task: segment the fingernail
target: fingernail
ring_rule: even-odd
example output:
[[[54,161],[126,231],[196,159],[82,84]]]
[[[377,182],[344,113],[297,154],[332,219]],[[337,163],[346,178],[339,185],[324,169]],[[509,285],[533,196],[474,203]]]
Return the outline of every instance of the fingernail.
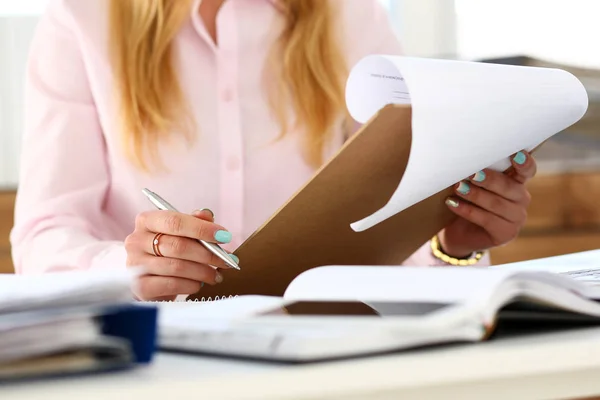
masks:
[[[522,152],[518,152],[514,157],[513,159],[517,164],[522,165],[526,162],[526,155]]]
[[[201,212],[206,211],[210,213],[214,221],[215,218],[215,215],[213,211],[207,208],[204,208],[199,211]]]
[[[467,195],[470,191],[470,186],[465,182],[463,182],[461,181],[457,190],[460,194],[465,195]]]
[[[232,234],[229,232],[222,230],[220,230],[216,232],[214,236],[217,241],[221,243],[229,243],[232,239]]]
[[[222,283],[223,281],[223,277],[221,273],[217,272],[216,273],[215,278],[215,282],[218,283]]]
[[[457,208],[459,205],[458,201],[457,201],[453,199],[447,199],[445,203],[449,206],[455,208]]]
[[[201,288],[203,288],[205,284],[204,282],[201,282]]]
[[[232,254],[229,254],[229,256],[237,263],[235,264],[239,264],[239,259],[236,255]]]
[[[214,220],[214,213],[209,209],[199,209],[201,210],[196,210],[192,212],[192,215],[197,217],[201,215],[202,213],[206,211],[210,213],[213,220]]]
[[[486,176],[486,175],[484,171],[480,171],[476,173],[473,178],[473,181],[478,182],[482,182],[485,180]]]

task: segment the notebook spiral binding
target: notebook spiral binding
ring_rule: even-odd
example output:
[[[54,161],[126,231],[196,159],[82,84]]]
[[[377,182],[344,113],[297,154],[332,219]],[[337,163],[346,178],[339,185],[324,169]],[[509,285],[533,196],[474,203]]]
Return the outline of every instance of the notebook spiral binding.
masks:
[[[196,298],[193,300],[186,300],[186,302],[208,302],[217,301],[235,298],[239,296],[235,295],[231,295],[227,296],[223,296],[207,297],[201,297],[200,299]]]
[[[187,302],[185,303],[194,302],[211,302],[224,300],[229,299],[236,298],[239,296],[237,295],[222,295],[224,296],[206,297],[201,297],[200,299],[196,298],[192,300],[178,301],[145,301],[145,303],[169,303],[174,302],[178,303]]]

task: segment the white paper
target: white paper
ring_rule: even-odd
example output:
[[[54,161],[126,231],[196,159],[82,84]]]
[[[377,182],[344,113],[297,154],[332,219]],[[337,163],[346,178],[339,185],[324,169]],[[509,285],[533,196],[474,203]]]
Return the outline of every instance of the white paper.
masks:
[[[245,295],[216,301],[202,302],[174,302],[158,303],[159,311],[159,325],[164,337],[170,337],[174,335],[186,336],[185,332],[195,332],[199,331],[212,332],[227,331],[231,329],[232,323],[285,305],[285,301],[280,297]]]
[[[600,285],[600,250],[589,251],[531,260],[501,265],[493,266],[493,268],[522,271],[546,271],[561,274],[583,283],[596,286]],[[595,298],[599,295],[595,294],[591,297]]]
[[[186,319],[190,314],[191,309],[198,318],[205,319],[220,318],[227,319],[242,318],[275,308],[284,304],[284,300],[280,297],[253,295],[245,295],[216,301],[204,302],[193,302],[195,301],[184,302],[158,303],[159,310],[159,318],[162,323],[176,325],[186,324],[195,322]]]
[[[76,306],[115,303],[125,301],[133,301],[131,293],[131,287],[134,283],[139,271],[135,270],[116,269],[104,271],[62,272],[40,275],[0,275],[0,314],[5,313],[41,309],[55,308],[65,306]]]
[[[517,273],[514,271],[498,269],[494,270],[488,269],[449,267],[432,267],[426,268],[416,267],[374,266],[330,266],[315,268],[302,273],[291,282],[284,295],[285,300],[309,300],[385,302],[423,302],[449,304],[469,302],[484,302],[493,295],[496,287],[509,277]]]
[[[349,112],[358,122],[365,123],[387,104],[412,104],[412,146],[406,171],[397,189],[385,207],[350,226],[356,231],[363,231],[485,168],[503,171],[510,166],[509,156],[521,150],[531,150],[550,137],[575,123],[582,118],[588,108],[588,98],[585,88],[577,78],[564,70],[457,61],[374,55],[363,59],[352,70],[347,83],[346,99]]]
[[[101,335],[100,329],[96,323],[90,318],[80,318],[80,319],[48,321],[35,325],[27,326],[23,326],[14,331],[0,332],[0,364],[20,359],[55,353],[65,350],[75,348],[79,346],[90,345],[98,341]]]

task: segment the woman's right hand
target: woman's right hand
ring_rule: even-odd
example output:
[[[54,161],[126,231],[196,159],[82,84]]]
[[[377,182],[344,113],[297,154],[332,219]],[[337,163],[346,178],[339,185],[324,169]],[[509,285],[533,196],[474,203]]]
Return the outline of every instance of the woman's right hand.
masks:
[[[204,283],[212,285],[222,282],[223,278],[217,269],[228,268],[224,262],[205,248],[197,239],[215,243],[228,243],[231,239],[231,234],[222,227],[214,223],[214,216],[210,210],[197,211],[190,215],[175,212],[158,210],[140,213],[137,217],[134,232],[125,239],[128,267],[146,267],[146,274],[141,277],[134,291],[135,297],[139,300],[172,301],[179,295],[193,294],[199,291]]]

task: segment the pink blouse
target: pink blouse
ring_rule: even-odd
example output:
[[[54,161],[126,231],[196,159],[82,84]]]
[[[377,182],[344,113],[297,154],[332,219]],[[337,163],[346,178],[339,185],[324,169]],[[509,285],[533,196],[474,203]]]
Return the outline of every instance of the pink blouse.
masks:
[[[125,266],[126,255],[122,241],[133,231],[135,216],[141,211],[154,209],[140,191],[146,187],[162,195],[183,213],[208,207],[215,212],[217,221],[233,234],[233,241],[225,247],[231,252],[316,172],[303,158],[298,132],[292,132],[280,141],[272,142],[279,130],[262,92],[261,74],[267,53],[283,20],[274,0],[238,0],[225,2],[217,18],[218,45],[210,38],[199,15],[200,0],[196,0],[189,18],[175,40],[176,55],[180,61],[178,73],[199,129],[198,138],[190,149],[179,145],[162,146],[160,155],[170,170],[159,173],[145,173],[130,164],[121,151],[115,111],[113,79],[107,53],[107,0],[52,0],[38,27],[32,46],[27,70],[25,127],[20,180],[15,215],[15,225],[11,235],[16,272],[29,274],[63,270],[88,269]],[[349,67],[368,54],[400,54],[401,48],[389,24],[387,14],[377,0],[333,0],[341,9],[339,30]],[[404,264],[417,265],[437,265],[426,244]],[[326,151],[326,156],[342,145],[345,135],[340,127]]]

